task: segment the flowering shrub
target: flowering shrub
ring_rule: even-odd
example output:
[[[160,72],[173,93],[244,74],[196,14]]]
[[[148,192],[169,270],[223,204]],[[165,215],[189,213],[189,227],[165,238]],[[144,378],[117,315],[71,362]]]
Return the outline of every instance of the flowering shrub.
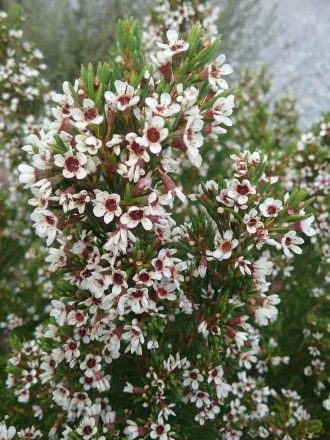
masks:
[[[329,166],[329,115],[325,115],[309,132],[301,135],[300,139],[284,150],[278,163],[282,164],[282,180],[288,190],[297,184],[303,187],[315,198],[313,204],[317,213],[315,224],[311,225],[312,218],[294,226],[297,231],[304,230],[310,237],[306,244],[307,248],[302,258],[289,261],[277,261],[277,289],[283,291],[281,309],[278,322],[265,333],[266,340],[270,335],[275,338],[276,352],[284,353],[289,367],[278,365],[267,379],[268,383],[279,383],[279,377],[286,375],[286,383],[290,382],[302,396],[309,412],[322,419],[325,433],[329,432],[329,384],[327,371],[329,371],[329,226],[329,185],[330,181]]]
[[[230,123],[234,99],[224,91],[225,82],[214,80],[214,65],[221,69],[223,57],[214,61],[220,42],[204,35],[199,25],[194,25],[185,40],[174,30],[167,31],[167,41],[160,44],[151,64],[146,64],[138,24],[130,19],[119,23],[119,43],[121,62],[82,68],[80,79],[73,85],[64,82],[63,93],[54,97],[53,121],[24,147],[30,158],[27,164],[19,165],[21,182],[32,191],[34,210],[31,217],[36,234],[44,240],[49,250],[47,260],[58,279],[51,304],[50,317],[38,330],[31,341],[14,340],[7,384],[18,398],[11,415],[19,438],[36,438],[46,434],[48,438],[146,438],[161,439],[202,437],[236,439],[248,436],[264,438],[307,438],[320,430],[319,422],[311,419],[295,391],[271,389],[263,377],[263,364],[257,362],[260,355],[258,327],[266,326],[277,317],[278,294],[268,294],[272,263],[268,249],[286,256],[300,253],[304,238],[291,226],[309,219],[307,192],[295,188],[288,194],[278,185],[276,176],[266,174],[266,158],[263,153],[246,151],[232,157],[233,175],[203,182],[188,198],[180,186],[183,165],[200,167],[203,162],[201,152],[211,133],[217,138]],[[1,431],[9,438],[15,436],[15,427],[1,425]]]
[[[44,307],[49,303],[48,294],[51,289],[51,277],[45,275],[43,260],[42,246],[32,238],[28,212],[26,205],[26,196],[17,191],[18,182],[16,166],[22,156],[21,144],[25,135],[40,126],[38,118],[43,108],[43,88],[46,84],[40,75],[43,68],[41,53],[30,44],[23,39],[22,31],[18,27],[21,21],[20,15],[8,18],[7,14],[0,11],[0,131],[0,299],[1,303],[0,320],[0,329],[1,355],[0,359],[1,397],[0,410],[1,418],[7,411],[10,403],[15,404],[5,385],[6,376],[5,371],[6,358],[14,332],[18,337],[32,338],[36,330],[36,326],[48,315]]]

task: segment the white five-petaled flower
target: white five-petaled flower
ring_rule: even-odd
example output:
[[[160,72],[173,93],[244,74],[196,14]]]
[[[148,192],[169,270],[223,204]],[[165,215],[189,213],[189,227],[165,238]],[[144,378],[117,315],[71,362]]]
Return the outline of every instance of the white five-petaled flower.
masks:
[[[177,103],[171,103],[171,95],[168,93],[162,93],[159,98],[157,94],[155,97],[147,97],[145,101],[147,106],[151,109],[154,114],[165,118],[170,117],[176,114],[181,111],[181,106]]]
[[[236,179],[232,179],[229,183],[228,188],[228,196],[233,199],[240,205],[245,205],[248,201],[248,195],[256,193],[256,189],[252,187],[249,181],[250,180],[244,179],[240,181]]]
[[[128,286],[126,280],[126,273],[123,271],[118,270],[114,270],[111,276],[112,292],[114,295],[118,295],[122,292],[122,288],[127,288]]]
[[[149,217],[147,217],[151,214],[152,210],[148,207],[141,208],[139,207],[133,206],[128,209],[128,210],[121,218],[121,223],[125,225],[129,228],[134,228],[139,224],[141,223],[144,229],[147,230],[151,230],[152,228],[152,223]]]
[[[297,245],[299,245],[305,242],[304,241],[301,237],[297,236],[297,235],[296,231],[292,231],[287,232],[282,238],[281,242],[283,249],[284,253],[287,257],[292,255],[291,251],[297,254],[302,254],[302,249]]]
[[[212,254],[214,258],[221,260],[225,259],[229,259],[231,256],[233,249],[237,247],[239,243],[238,239],[233,238],[233,231],[231,230],[227,230],[223,235],[223,239],[220,240],[218,247]]]
[[[261,213],[264,217],[277,217],[277,216],[283,205],[281,201],[279,200],[275,200],[272,198],[267,198],[264,202],[260,204],[259,208]]]
[[[185,370],[183,373],[183,377],[185,378],[182,385],[186,387],[191,386],[192,389],[196,391],[198,389],[200,381],[202,383],[204,379],[202,374],[201,374],[197,368],[196,369],[190,370]]]
[[[233,71],[232,67],[228,64],[224,64],[226,59],[225,55],[223,54],[218,56],[214,63],[210,64],[208,68],[208,78],[211,85],[223,89],[227,89],[228,87],[227,81],[223,77],[223,76],[231,74]]]
[[[94,190],[96,197],[93,201],[94,207],[93,212],[96,217],[103,217],[104,222],[107,224],[111,222],[115,216],[121,216],[122,210],[119,204],[120,202],[120,196],[117,194],[110,194],[106,191]]]
[[[173,30],[168,30],[166,34],[168,40],[168,44],[161,43],[157,43],[160,48],[164,50],[164,53],[163,51],[165,57],[172,57],[177,54],[187,51],[189,48],[189,43],[179,38],[177,31]]]
[[[83,438],[83,440],[88,440],[93,437],[94,437],[97,432],[97,430],[96,419],[93,417],[89,417],[85,416],[81,421],[77,430],[77,434]]]
[[[92,135],[87,135],[79,134],[75,136],[76,146],[76,148],[79,152],[84,153],[86,152],[92,155],[95,155],[102,146],[102,141],[94,136]]]
[[[145,162],[149,162],[150,161],[150,157],[144,144],[141,138],[138,138],[138,135],[135,133],[128,133],[125,138],[125,139],[128,143],[127,148],[128,149],[130,153],[128,161],[127,160],[126,163],[129,167],[130,166],[137,164],[141,159]]]
[[[155,303],[149,299],[148,290],[147,288],[128,288],[127,293],[121,296],[118,303],[118,313],[121,315],[128,313],[131,311],[137,314],[140,314],[146,312],[150,309],[155,309]]]
[[[66,178],[72,178],[76,177],[78,179],[83,179],[87,176],[88,172],[84,167],[87,163],[87,158],[85,154],[79,152],[74,154],[71,148],[70,150],[65,153],[64,156],[61,154],[56,154],[54,157],[54,163],[59,167],[63,168],[63,176]]]
[[[246,226],[247,230],[250,234],[252,234],[256,233],[257,229],[261,228],[263,227],[263,223],[261,221],[259,215],[258,217],[258,212],[254,207],[249,213],[244,215],[243,221]]]
[[[118,110],[125,111],[126,109],[135,105],[140,101],[140,97],[135,94],[135,89],[126,82],[120,80],[116,80],[114,84],[116,89],[116,94],[110,91],[106,91],[104,96],[107,104],[110,105],[116,105]]]
[[[159,417],[157,423],[152,423],[151,425],[150,438],[152,439],[167,440],[171,440],[170,434],[171,436],[170,430],[171,428],[169,424],[163,422],[165,421],[160,417]]]
[[[159,116],[155,116],[145,123],[145,125],[142,138],[138,138],[139,143],[141,139],[142,144],[149,148],[150,151],[154,154],[160,153],[162,147],[161,142],[167,138],[168,134],[168,128],[164,127],[164,123],[165,123],[163,118]]]
[[[229,116],[232,115],[234,106],[234,96],[232,95],[227,96],[229,97],[219,97],[215,102],[212,107],[212,111],[213,117],[218,123],[222,123],[226,125],[227,126],[232,126],[232,122]]]
[[[83,99],[83,104],[82,108],[75,107],[72,111],[72,115],[75,121],[75,124],[78,129],[84,129],[90,124],[94,125],[98,125],[102,123],[103,119],[103,115],[100,115],[98,109],[92,100],[88,98]]]
[[[55,239],[57,233],[57,229],[58,219],[54,213],[48,210],[38,208],[31,214],[30,218],[35,222],[33,226],[35,229],[38,236],[42,238],[47,238],[46,244],[49,246],[52,244]]]
[[[87,354],[84,361],[80,364],[80,368],[84,371],[84,375],[87,377],[93,377],[95,373],[99,372],[101,369],[101,361],[102,359],[100,355],[95,356],[92,354]]]

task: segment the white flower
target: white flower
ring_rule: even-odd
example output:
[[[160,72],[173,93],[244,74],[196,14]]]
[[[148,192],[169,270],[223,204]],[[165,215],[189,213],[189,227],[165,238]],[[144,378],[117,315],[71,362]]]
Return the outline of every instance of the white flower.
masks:
[[[223,370],[221,366],[216,366],[218,367],[215,367],[211,370],[208,372],[209,376],[208,379],[208,383],[214,382],[216,384],[222,384]]]
[[[117,194],[110,194],[106,191],[94,190],[96,197],[93,201],[94,207],[93,212],[96,217],[103,217],[104,222],[107,224],[111,222],[115,216],[120,216],[122,212],[120,205],[119,206],[120,200],[120,196]]]
[[[128,210],[120,219],[122,224],[127,225],[128,228],[135,228],[139,224],[141,223],[144,229],[147,230],[151,230],[152,228],[152,223],[148,216],[149,215],[150,215],[152,211],[149,207],[141,208],[133,206],[128,209]]]
[[[227,230],[223,235],[223,239],[220,239],[218,247],[212,254],[214,258],[221,260],[230,258],[233,250],[235,248],[238,246],[239,242],[237,239],[233,239],[233,231],[229,230]]]
[[[66,265],[67,257],[63,249],[52,248],[51,247],[49,251],[50,253],[45,259],[46,262],[51,263],[49,267],[50,272],[51,271],[56,271],[59,267],[63,267]]]
[[[35,168],[29,165],[25,164],[20,164],[18,167],[19,173],[20,171],[19,180],[20,182],[25,184],[24,188],[28,188],[32,186],[36,181],[35,170]]]
[[[272,198],[266,198],[264,202],[260,204],[259,208],[261,213],[264,217],[277,217],[278,213],[282,208],[283,204],[280,200],[275,200]]]
[[[140,436],[140,431],[139,427],[134,421],[128,420],[127,422],[128,426],[126,426],[124,430],[124,434],[126,435],[128,440],[133,440],[138,437]]]
[[[142,140],[138,136],[136,133],[128,133],[125,138],[128,143],[127,147],[130,153],[128,161],[126,161],[127,166],[131,166],[137,164],[141,159],[145,162],[149,162],[150,161],[150,157]]]
[[[99,372],[101,369],[101,360],[102,360],[101,356],[95,356],[91,354],[87,354],[87,355],[84,361],[80,364],[80,368],[84,371],[84,375],[87,377],[93,377],[95,373]]]
[[[252,187],[250,183],[247,179],[242,180],[242,182],[241,182],[236,179],[232,179],[229,183],[228,190],[228,196],[236,201],[240,205],[245,205],[248,201],[248,195],[251,194],[255,194],[256,192],[255,188]]]
[[[124,328],[125,332],[123,333],[121,338],[125,341],[129,341],[129,344],[126,349],[125,352],[126,353],[130,351],[133,355],[133,353],[137,353],[138,355],[142,355],[142,349],[141,344],[143,344],[145,339],[144,338],[141,328],[137,325],[137,320],[133,320],[132,323],[134,325],[125,325]]]
[[[222,78],[225,75],[229,75],[234,72],[233,71],[232,67],[228,64],[223,64],[226,60],[226,56],[222,54],[218,56],[214,63],[210,64],[208,68],[209,81],[212,86],[219,87],[222,89],[228,89],[228,85],[226,80]]]
[[[137,314],[140,314],[146,312],[150,309],[155,309],[155,303],[149,299],[148,290],[147,288],[128,288],[127,293],[121,296],[118,302],[118,313],[121,315],[128,313],[131,311]]]
[[[169,424],[165,424],[162,418],[160,416],[157,423],[152,423],[151,425],[150,438],[152,439],[169,440],[171,439],[170,434],[169,432],[171,428]]]
[[[70,150],[63,155],[61,154],[56,154],[54,157],[54,163],[59,167],[63,168],[63,176],[66,178],[71,178],[75,177],[78,179],[83,179],[88,175],[87,171],[84,167],[87,163],[87,158],[84,154],[79,152],[74,154],[71,148]]]
[[[268,320],[272,322],[273,321],[277,318],[278,312],[277,308],[274,306],[280,303],[280,299],[278,295],[274,294],[273,294],[266,297],[262,297],[262,305],[261,307],[257,307],[255,311],[255,319],[258,324],[263,326],[268,325]]]
[[[111,276],[112,292],[114,295],[118,295],[122,292],[122,288],[127,288],[128,286],[126,280],[127,275],[124,271],[116,270],[111,274]]]
[[[98,109],[92,100],[86,97],[83,101],[83,108],[74,108],[72,111],[72,115],[76,122],[75,124],[78,129],[85,129],[89,124],[98,125],[102,123],[103,119],[103,115],[100,115]]]
[[[168,129],[164,127],[164,119],[159,116],[155,116],[145,123],[145,125],[141,142],[144,145],[149,148],[150,151],[154,154],[160,153],[162,147],[161,142],[167,138],[168,134]],[[139,143],[141,138],[138,138]]]
[[[232,126],[232,122],[230,118],[227,116],[229,116],[233,113],[234,101],[234,96],[232,95],[227,96],[229,97],[221,97],[216,100],[212,107],[212,113],[214,118],[218,123],[222,123],[226,125],[227,126]]]
[[[158,102],[158,95],[155,97],[147,97],[145,101],[146,103],[151,109],[155,115],[161,116],[165,118],[172,116],[181,111],[181,106],[177,103],[171,103],[171,95],[168,93],[162,93]]]
[[[191,402],[195,403],[195,404],[197,408],[201,408],[203,405],[207,406],[211,403],[208,393],[201,391],[197,391],[191,398]]]
[[[52,244],[56,237],[58,220],[56,216],[51,211],[37,208],[31,215],[30,218],[36,223],[32,224],[35,229],[38,236],[42,238],[47,238],[46,244],[49,246]]]
[[[85,440],[87,440],[93,437],[94,437],[97,432],[96,419],[93,417],[84,417],[81,421],[77,430],[77,433]]]
[[[102,147],[102,142],[101,140],[94,137],[96,136],[79,134],[75,136],[76,145],[76,149],[80,152],[83,153],[87,152],[92,155],[98,154],[98,150]]]
[[[209,65],[208,68],[208,78],[211,85],[214,86],[224,89],[228,89],[228,85],[226,80],[222,78],[224,75],[228,75],[232,73],[233,71],[232,67],[228,64],[224,64],[226,58],[224,54],[220,55],[219,55],[215,62]]]
[[[263,228],[263,224],[258,216],[258,212],[254,207],[249,213],[244,215],[243,221],[246,226],[247,230],[250,234],[252,234],[256,233],[257,229],[262,228]]]
[[[183,374],[184,380],[182,385],[186,387],[191,386],[193,390],[197,390],[201,381],[202,383],[204,379],[203,377],[200,373],[198,369],[194,369],[192,370],[185,370]]]
[[[281,243],[283,248],[284,254],[289,257],[293,254],[289,251],[291,251],[297,254],[302,254],[302,249],[297,245],[299,245],[305,242],[304,241],[301,237],[298,237],[296,231],[288,231],[282,238]]]
[[[169,43],[167,44],[161,43],[157,43],[160,48],[165,50],[164,51],[163,53],[165,57],[171,57],[177,54],[188,50],[189,48],[189,43],[184,41],[184,40],[179,39],[178,34],[175,30],[168,30],[166,34]]]
[[[313,223],[315,219],[314,214],[306,219],[301,221],[300,224],[300,228],[303,233],[308,236],[312,236],[316,235],[316,231],[315,230],[312,226],[312,222]]]
[[[16,430],[14,426],[10,426],[8,429],[3,421],[0,424],[0,439],[3,440],[11,440],[14,436],[16,434]]]
[[[135,105],[140,101],[140,97],[135,95],[135,89],[127,83],[117,79],[114,83],[116,90],[116,94],[110,91],[106,91],[104,96],[105,100],[108,105],[116,105],[119,111],[125,111],[126,109]]]
[[[204,123],[202,119],[195,115],[189,116],[183,135],[183,139],[184,143],[187,148],[188,157],[191,163],[198,167],[202,164],[202,159],[200,155],[198,150],[200,149],[204,142],[204,138],[201,132],[203,128]]]

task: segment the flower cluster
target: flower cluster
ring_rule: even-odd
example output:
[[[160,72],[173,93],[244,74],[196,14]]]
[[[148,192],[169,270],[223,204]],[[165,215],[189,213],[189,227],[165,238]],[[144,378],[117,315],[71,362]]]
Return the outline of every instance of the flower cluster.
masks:
[[[167,29],[171,29],[186,35],[195,22],[200,22],[205,32],[210,34],[214,40],[218,35],[217,23],[220,12],[219,8],[214,6],[211,2],[207,1],[183,0],[176,1],[170,0],[157,0],[156,5],[152,7],[149,14],[145,17],[143,25],[144,31],[143,33],[144,47],[148,52],[153,51],[156,43],[164,38]]]
[[[138,24],[130,19],[119,22],[119,46],[122,62],[82,68],[81,77],[74,85],[64,82],[63,93],[54,96],[53,121],[24,147],[29,156],[28,163],[19,165],[21,182],[34,194],[30,202],[35,208],[31,217],[36,234],[44,239],[49,250],[47,260],[58,279],[50,310],[51,319],[38,328],[34,340],[16,343],[10,363],[7,385],[13,389],[20,406],[33,401],[32,412],[37,430],[41,419],[48,425],[48,438],[148,438],[157,439],[192,438],[200,433],[214,432],[215,437],[234,440],[249,434],[290,439],[298,433],[310,434],[317,431],[294,393],[286,390],[278,412],[284,415],[273,421],[273,407],[281,400],[277,392],[268,388],[260,376],[257,381],[247,373],[257,361],[260,352],[258,332],[254,325],[265,326],[277,317],[278,294],[268,294],[272,262],[265,249],[281,250],[285,256],[300,252],[304,240],[291,224],[311,218],[304,210],[307,192],[296,189],[287,194],[274,188],[278,179],[266,174],[266,159],[263,154],[246,152],[232,156],[234,170],[231,178],[206,181],[188,198],[179,186],[183,157],[199,168],[203,161],[200,151],[210,134],[217,138],[230,124],[234,98],[224,92],[227,86],[221,75],[231,73],[222,56],[213,61],[220,40],[211,42],[195,24],[185,40],[174,30],[167,31],[167,41],[159,43],[157,52],[151,58],[154,66],[145,64]]]

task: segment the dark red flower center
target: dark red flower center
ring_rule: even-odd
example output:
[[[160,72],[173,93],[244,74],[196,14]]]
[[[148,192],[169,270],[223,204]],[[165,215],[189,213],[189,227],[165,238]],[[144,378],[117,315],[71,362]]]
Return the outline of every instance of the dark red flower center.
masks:
[[[142,298],[143,296],[143,291],[139,289],[138,290],[134,290],[132,293],[132,296],[136,299]]]
[[[89,360],[88,358],[87,364],[86,362],[87,367],[91,369],[91,368],[95,367],[96,363],[95,359],[94,358],[90,358]]]
[[[48,224],[52,226],[55,224],[55,218],[52,216],[45,216],[45,219]]]
[[[80,163],[78,159],[72,156],[69,156],[65,161],[65,165],[66,169],[70,172],[75,173],[79,170],[80,166]]]
[[[138,156],[142,155],[144,151],[144,149],[138,142],[134,141],[133,142],[131,145],[131,148],[134,153]]]
[[[227,240],[223,242],[222,242],[221,246],[221,250],[225,253],[229,252],[232,248],[232,246],[231,241]]]
[[[124,279],[123,275],[122,275],[119,273],[114,273],[113,276],[113,280],[114,284],[121,285],[123,283]]]
[[[242,184],[238,184],[236,189],[237,193],[244,196],[245,195],[249,193],[249,187],[246,185]]]
[[[139,280],[143,282],[148,282],[150,279],[150,277],[148,273],[144,272],[143,272],[139,274]]]
[[[158,425],[156,429],[156,433],[159,435],[163,434],[165,430],[164,426],[160,425]]]
[[[150,127],[147,131],[147,136],[148,140],[152,143],[157,143],[160,139],[160,135],[159,130],[154,127]]]
[[[87,108],[89,109],[84,110],[84,116],[86,121],[90,121],[94,119],[98,116],[98,112],[97,108],[93,107],[91,108]]]
[[[88,425],[83,428],[83,432],[85,435],[89,435],[92,434],[93,430],[91,426]]]
[[[269,215],[272,215],[276,214],[277,210],[275,206],[274,205],[270,205],[269,207],[268,205],[267,211]]]
[[[136,221],[142,220],[142,219],[144,215],[143,210],[139,209],[135,209],[137,210],[134,210],[129,213],[129,217],[133,220]]]
[[[105,206],[108,211],[113,212],[117,209],[117,203],[115,199],[107,199],[105,203]]]
[[[127,105],[128,104],[129,104],[131,98],[129,97],[131,96],[123,95],[118,98],[118,102],[123,106]]]
[[[69,349],[73,351],[74,350],[77,348],[77,343],[75,341],[71,341],[68,346],[69,346]]]

